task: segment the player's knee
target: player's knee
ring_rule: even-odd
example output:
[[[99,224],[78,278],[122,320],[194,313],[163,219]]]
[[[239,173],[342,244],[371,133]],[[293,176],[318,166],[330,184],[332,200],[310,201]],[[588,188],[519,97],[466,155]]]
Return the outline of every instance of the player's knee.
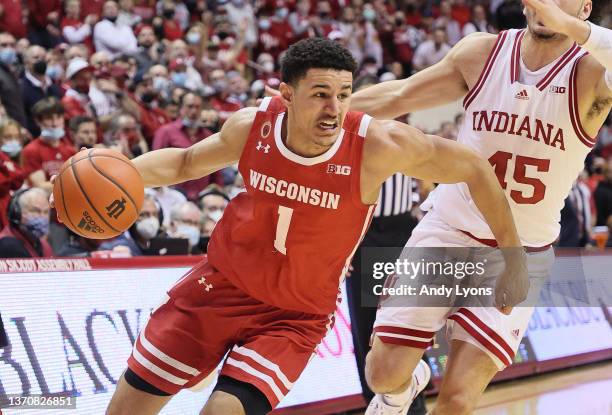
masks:
[[[371,390],[375,393],[388,393],[400,387],[400,385],[406,381],[399,378],[396,367],[393,363],[389,361],[389,356],[381,353],[377,353],[372,350],[368,355],[366,361],[366,380]]]
[[[246,415],[242,404],[236,396],[220,391],[215,391],[207,402],[200,415]]]
[[[457,391],[445,394],[442,394],[438,397],[435,408],[432,415],[464,415],[471,414],[474,409],[477,400],[473,399],[467,394],[462,393],[459,389]]]

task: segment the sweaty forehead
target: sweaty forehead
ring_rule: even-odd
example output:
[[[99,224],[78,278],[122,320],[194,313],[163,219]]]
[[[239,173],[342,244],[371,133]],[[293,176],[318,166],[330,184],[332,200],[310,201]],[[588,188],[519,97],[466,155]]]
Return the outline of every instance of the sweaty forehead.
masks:
[[[342,70],[313,68],[315,69],[309,69],[304,78],[300,81],[298,85],[311,89],[324,85],[332,89],[341,89],[352,86],[353,77],[351,72]]]

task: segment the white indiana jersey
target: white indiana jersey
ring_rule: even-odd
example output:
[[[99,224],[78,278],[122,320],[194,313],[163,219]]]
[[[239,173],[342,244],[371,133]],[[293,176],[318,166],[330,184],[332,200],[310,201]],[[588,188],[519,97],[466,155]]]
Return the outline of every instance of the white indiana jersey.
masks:
[[[526,246],[538,247],[552,243],[558,236],[560,228],[560,212],[573,183],[583,168],[585,158],[595,143],[595,139],[588,136],[582,127],[578,115],[576,83],[578,63],[588,53],[575,44],[554,62],[535,72],[529,71],[521,61],[520,48],[526,30],[511,30],[500,33],[478,81],[464,99],[465,119],[460,127],[458,141],[470,147],[492,164],[509,201],[522,243]],[[440,185],[432,194],[424,209],[432,206],[449,225],[483,239],[495,239],[474,202],[466,185],[462,184]]]

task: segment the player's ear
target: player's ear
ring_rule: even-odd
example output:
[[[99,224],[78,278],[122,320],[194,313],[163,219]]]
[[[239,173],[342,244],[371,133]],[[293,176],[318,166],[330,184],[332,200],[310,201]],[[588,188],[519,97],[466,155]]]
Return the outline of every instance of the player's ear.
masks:
[[[291,104],[293,99],[293,89],[291,86],[284,82],[282,82],[279,86],[279,92],[285,106],[287,106]]]
[[[582,20],[587,20],[591,14],[592,10],[592,1],[588,0],[586,0],[582,6],[581,10],[579,11],[578,18]]]

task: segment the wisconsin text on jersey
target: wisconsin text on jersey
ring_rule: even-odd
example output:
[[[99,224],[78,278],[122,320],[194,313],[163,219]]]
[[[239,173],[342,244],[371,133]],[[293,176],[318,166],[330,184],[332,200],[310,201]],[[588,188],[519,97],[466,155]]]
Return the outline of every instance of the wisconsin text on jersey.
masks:
[[[561,128],[556,127],[549,123],[545,123],[539,119],[535,119],[535,123],[529,116],[520,116],[516,114],[511,114],[501,111],[492,111],[490,112],[486,111],[473,111],[473,131],[485,131],[510,134],[519,136],[543,143],[552,147],[565,151],[563,132]]]
[[[340,199],[340,195],[288,182],[284,180],[269,176],[250,169],[250,185],[255,189],[300,202],[329,209],[338,209]]]

